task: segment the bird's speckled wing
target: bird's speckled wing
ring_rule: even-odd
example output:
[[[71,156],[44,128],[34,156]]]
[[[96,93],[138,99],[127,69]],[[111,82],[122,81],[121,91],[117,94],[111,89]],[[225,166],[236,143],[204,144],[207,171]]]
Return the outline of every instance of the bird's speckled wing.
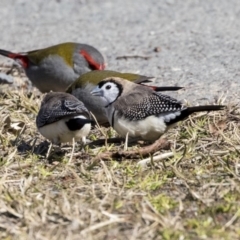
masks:
[[[180,111],[183,107],[181,103],[177,100],[169,96],[158,93],[151,91],[135,91],[127,95],[122,96],[114,103],[114,108],[117,109],[117,113],[119,116],[123,116],[131,121],[140,120],[152,115],[156,115],[156,116],[161,114]]]
[[[49,106],[44,106],[44,102],[42,107],[41,108],[36,121],[37,121],[37,127],[41,127],[45,125],[50,124],[59,120],[65,117],[67,117],[79,115],[83,115],[87,117],[88,118],[90,118],[89,112],[82,102],[67,100],[63,99],[59,99]]]

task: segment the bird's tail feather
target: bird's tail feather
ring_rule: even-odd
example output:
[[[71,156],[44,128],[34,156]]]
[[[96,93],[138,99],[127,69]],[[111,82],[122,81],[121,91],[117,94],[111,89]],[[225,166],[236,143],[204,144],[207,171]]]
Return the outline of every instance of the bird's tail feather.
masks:
[[[187,108],[182,110],[180,115],[176,117],[177,118],[170,120],[172,121],[168,123],[170,124],[173,124],[177,122],[185,119],[191,115],[192,113],[206,111],[217,111],[222,110],[226,107],[223,105],[202,105],[204,106],[200,106],[188,107]]]
[[[0,55],[2,55],[12,59],[18,61],[18,62],[23,68],[27,68],[28,66],[28,58],[25,54],[15,53],[11,52],[6,50],[0,49]]]
[[[159,87],[155,86],[145,85],[151,88],[155,91],[157,92],[170,91],[176,91],[181,89],[184,87],[172,86],[161,86]]]
[[[6,50],[0,49],[0,55],[1,55],[14,59],[22,55],[15,53],[14,53]]]
[[[226,107],[223,105],[202,105],[204,106],[200,106],[188,107],[187,110],[190,114],[195,112],[206,111],[217,111],[222,110]]]

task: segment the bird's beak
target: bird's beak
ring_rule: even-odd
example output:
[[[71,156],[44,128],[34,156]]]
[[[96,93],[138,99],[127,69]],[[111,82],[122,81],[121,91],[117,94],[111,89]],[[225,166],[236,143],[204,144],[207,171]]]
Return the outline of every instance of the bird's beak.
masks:
[[[95,96],[103,96],[103,91],[104,90],[100,89],[98,86],[94,88],[91,92],[92,95]]]

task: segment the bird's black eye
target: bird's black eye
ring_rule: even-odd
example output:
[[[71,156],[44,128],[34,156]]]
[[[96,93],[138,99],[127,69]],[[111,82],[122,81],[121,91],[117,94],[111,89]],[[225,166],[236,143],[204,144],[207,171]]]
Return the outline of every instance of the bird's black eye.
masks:
[[[106,88],[107,90],[111,89],[111,85],[107,85]]]

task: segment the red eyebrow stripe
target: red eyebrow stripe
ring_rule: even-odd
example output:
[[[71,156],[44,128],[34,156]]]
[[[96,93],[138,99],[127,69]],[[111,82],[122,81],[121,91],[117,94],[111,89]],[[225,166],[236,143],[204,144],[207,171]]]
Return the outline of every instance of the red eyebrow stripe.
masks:
[[[97,70],[104,70],[105,68],[105,64],[99,64],[92,58],[90,54],[88,54],[85,50],[81,50],[80,53],[86,60],[88,62],[92,69]]]

